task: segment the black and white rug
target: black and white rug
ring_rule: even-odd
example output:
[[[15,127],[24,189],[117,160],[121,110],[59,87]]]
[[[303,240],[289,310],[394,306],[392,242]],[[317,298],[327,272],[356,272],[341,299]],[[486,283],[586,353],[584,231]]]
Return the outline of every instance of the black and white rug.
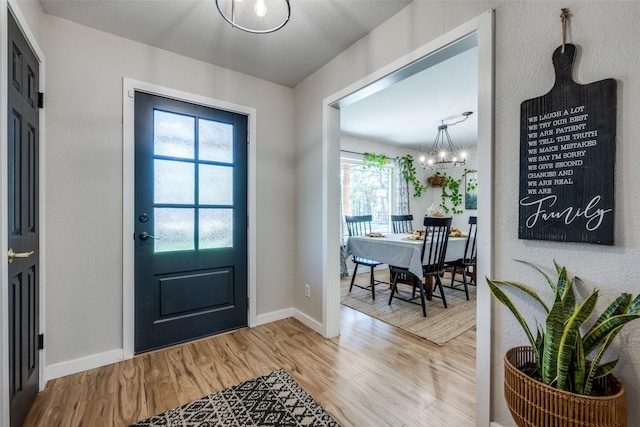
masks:
[[[268,426],[290,427],[299,426],[312,427],[339,426],[339,425],[283,368],[239,384],[134,424],[130,427],[154,427],[158,426],[183,427],[204,427],[223,426],[227,427]]]

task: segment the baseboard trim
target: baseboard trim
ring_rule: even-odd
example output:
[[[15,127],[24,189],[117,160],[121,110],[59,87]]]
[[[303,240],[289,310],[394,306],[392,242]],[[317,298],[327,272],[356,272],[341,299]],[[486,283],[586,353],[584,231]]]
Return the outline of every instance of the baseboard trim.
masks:
[[[495,422],[491,422],[490,425],[490,427],[504,427],[499,424]]]
[[[118,362],[124,360],[124,352],[122,348],[85,357],[55,364],[50,365],[45,368],[45,381],[51,380],[73,374],[85,371]],[[303,313],[293,308],[289,308],[257,316],[257,325],[261,325],[288,318],[293,317],[301,322],[316,332],[322,334],[323,329],[322,324]]]
[[[45,376],[46,380],[50,380],[77,373],[118,362],[124,360],[124,354],[123,349],[118,349],[85,357],[47,366]]]
[[[285,309],[260,315],[257,316],[257,326],[292,317],[296,319],[316,332],[322,335],[323,325],[319,322],[298,310],[294,308]]]
[[[293,309],[293,317],[305,325],[313,330],[317,333],[324,336],[323,334],[324,329],[323,324],[310,317],[304,313],[296,309]]]
[[[270,323],[276,321],[285,319],[294,316],[292,307],[287,309],[279,310],[277,311],[260,315],[257,316],[256,321],[257,321],[256,326]]]

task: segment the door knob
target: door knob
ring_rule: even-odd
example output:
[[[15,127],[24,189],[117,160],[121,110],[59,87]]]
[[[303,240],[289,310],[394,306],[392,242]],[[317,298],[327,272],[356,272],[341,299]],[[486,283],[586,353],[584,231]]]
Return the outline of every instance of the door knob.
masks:
[[[156,239],[156,237],[151,235],[146,232],[141,232],[139,235],[139,239],[143,241],[145,241],[149,239]]]
[[[27,258],[32,255],[34,251],[23,252],[17,253],[11,248],[10,248],[7,253],[8,257],[8,263],[12,263],[15,258]]]

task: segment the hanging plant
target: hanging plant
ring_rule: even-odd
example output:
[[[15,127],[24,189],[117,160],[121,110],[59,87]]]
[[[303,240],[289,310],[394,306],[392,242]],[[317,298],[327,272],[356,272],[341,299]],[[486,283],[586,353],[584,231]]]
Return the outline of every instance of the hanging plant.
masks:
[[[441,186],[445,184],[446,180],[446,174],[444,174],[438,171],[437,171],[427,178],[427,183],[431,186]]]
[[[388,164],[390,159],[384,154],[380,154],[376,155],[375,153],[364,152],[363,155],[363,159],[364,167],[367,168],[374,167],[378,169],[382,169],[386,165]]]
[[[401,173],[403,177],[409,184],[413,185],[414,191],[413,198],[419,198],[428,187],[422,185],[417,177],[417,173],[412,155],[408,154],[402,157],[397,157],[394,159],[389,158],[384,154],[378,154],[366,152],[365,151],[363,159],[364,167],[367,168],[374,167],[378,169],[381,169],[391,161],[396,160],[400,162]]]
[[[422,193],[428,188],[422,185],[416,175],[417,171],[414,165],[413,155],[407,154],[399,159],[403,176],[405,180],[409,183],[413,185],[414,189],[414,193],[413,197],[416,198],[421,197]]]
[[[474,192],[477,188],[478,183],[477,178],[476,178],[472,176],[471,178],[467,180],[466,189],[466,193],[470,193]],[[473,170],[466,170],[465,168],[465,174],[462,176],[466,176],[469,173],[473,173],[477,171]]]
[[[474,170],[465,169],[463,174],[458,180],[444,173],[435,172],[438,174],[445,177],[445,181],[442,187],[442,193],[440,205],[446,213],[458,214],[462,214],[463,211],[460,207],[464,200],[464,192],[461,191],[461,185],[464,190],[465,188],[462,183],[467,173],[477,172]],[[467,192],[474,190],[477,186],[477,179],[468,180],[466,187]]]
[[[441,206],[446,213],[460,214],[464,211],[458,208],[461,204],[463,199],[460,190],[460,186],[463,178],[457,180],[447,175],[445,182],[442,186]]]

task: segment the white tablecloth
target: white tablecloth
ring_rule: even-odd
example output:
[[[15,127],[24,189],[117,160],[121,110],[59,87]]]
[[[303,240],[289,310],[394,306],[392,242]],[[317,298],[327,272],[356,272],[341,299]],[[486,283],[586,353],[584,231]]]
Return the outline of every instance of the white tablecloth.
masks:
[[[352,236],[348,238],[347,247],[348,253],[352,254],[357,257],[373,260],[385,264],[406,268],[413,274],[418,277],[422,277],[421,249],[424,242],[420,240],[404,240],[411,235],[403,233],[398,234],[388,234],[383,237]],[[458,237],[450,237],[448,243],[445,261],[449,262],[463,257],[464,253],[466,238]]]

